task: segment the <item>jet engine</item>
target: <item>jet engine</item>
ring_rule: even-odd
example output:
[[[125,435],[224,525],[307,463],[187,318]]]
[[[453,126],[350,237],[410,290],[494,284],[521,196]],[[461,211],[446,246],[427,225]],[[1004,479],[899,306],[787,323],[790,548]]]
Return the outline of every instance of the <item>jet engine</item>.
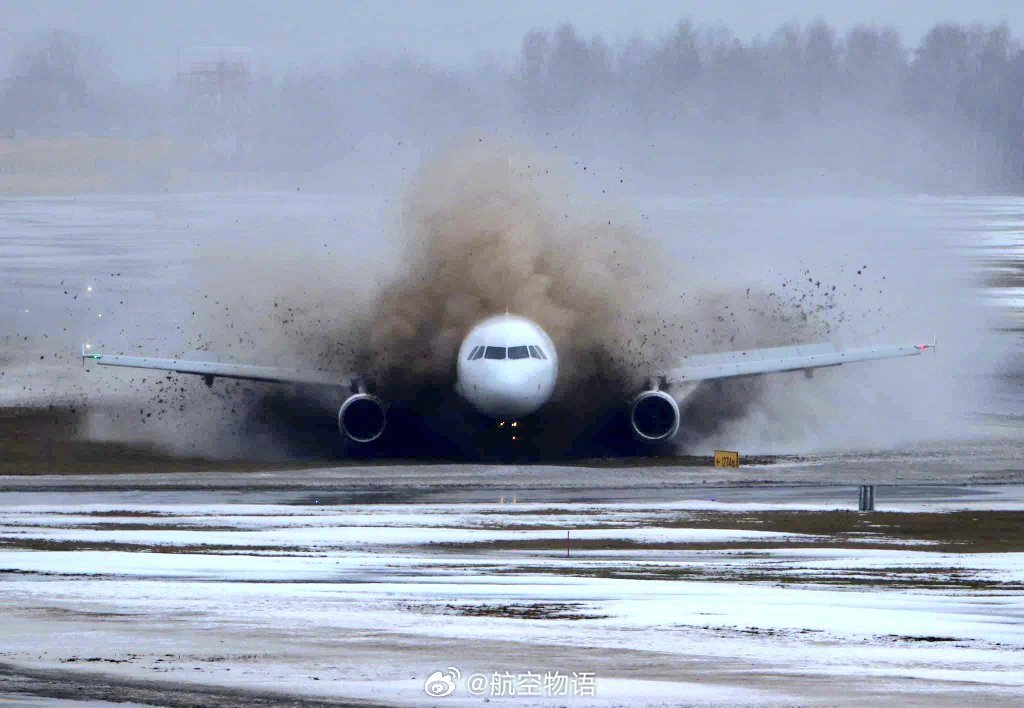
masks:
[[[346,399],[340,408],[338,416],[338,426],[341,433],[350,440],[357,443],[366,444],[374,441],[382,435],[386,426],[386,412],[383,403],[375,396],[365,393],[357,393]]]
[[[641,393],[634,398],[630,406],[629,418],[634,433],[643,440],[653,442],[658,442],[670,439],[677,433],[680,423],[680,413],[678,404],[672,396],[662,390],[649,390]]]

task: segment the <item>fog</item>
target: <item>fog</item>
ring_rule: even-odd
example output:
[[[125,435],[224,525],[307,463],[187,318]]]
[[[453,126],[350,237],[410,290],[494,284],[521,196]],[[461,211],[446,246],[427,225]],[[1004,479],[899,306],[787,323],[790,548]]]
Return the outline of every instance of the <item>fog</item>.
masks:
[[[1017,189],[1021,186],[1024,110],[1014,98],[1024,89],[1024,54],[1006,26],[938,24],[912,47],[894,29],[861,25],[840,33],[823,22],[782,24],[770,35],[741,41],[726,28],[683,21],[656,34],[613,43],[600,36],[583,36],[570,24],[528,32],[514,61],[453,70],[411,55],[312,60],[277,71],[262,67],[247,50],[233,48],[184,50],[177,73],[145,82],[125,80],[110,64],[107,48],[97,38],[58,30],[37,32],[17,49],[2,82],[0,130],[22,137],[115,136],[174,138],[182,143],[174,167],[192,170],[194,182],[171,180],[168,165],[150,165],[145,184],[184,188],[203,184],[200,175],[229,172],[238,184],[301,184],[321,189],[390,188],[440,145],[468,134],[502,134],[532,143],[544,151],[629,167],[635,188],[669,190],[924,191],[953,192]]]
[[[714,443],[784,451],[852,445],[888,445],[955,433],[987,393],[959,371],[984,376],[998,363],[989,322],[971,294],[973,276],[956,256],[950,235],[912,195],[1016,191],[1021,187],[1024,116],[1018,98],[1024,88],[1024,54],[1006,26],[938,24],[913,47],[894,29],[861,25],[839,33],[824,22],[781,25],[767,36],[740,39],[725,28],[686,21],[624,41],[583,35],[570,24],[529,31],[515,60],[452,69],[409,54],[313,60],[275,72],[242,52],[215,50],[184,57],[177,75],[143,83],[122,77],[98,38],[56,30],[37,33],[16,50],[1,87],[0,129],[14,146],[70,141],[93,150],[83,164],[48,167],[35,155],[11,161],[7,177],[24,193],[42,193],[40,174],[56,169],[69,191],[105,189],[142,194],[249,190],[363,196],[386,206],[382,230],[308,238],[298,233],[205,234],[195,255],[195,278],[179,294],[192,316],[182,337],[162,339],[163,347],[225,353],[243,359],[360,373],[395,409],[396,422],[435,419],[409,441],[439,440],[437,426],[459,419],[450,389],[458,343],[475,320],[505,309],[534,318],[553,336],[564,367],[554,402],[539,417],[535,452],[543,455],[633,452],[620,412],[651,374],[688,354],[832,339],[849,346],[951,336],[951,353],[919,368],[870,366],[872,385],[863,387],[855,366],[814,378],[778,377],[702,389],[686,404],[678,450],[705,450]],[[209,391],[193,383],[152,385],[142,394],[161,406],[161,429],[145,433],[170,446],[204,454],[311,454],[338,446],[335,399],[322,393],[230,384]],[[103,435],[138,435],[136,427],[106,421]],[[450,452],[464,453],[469,443],[454,429]],[[122,349],[148,324],[124,331]]]

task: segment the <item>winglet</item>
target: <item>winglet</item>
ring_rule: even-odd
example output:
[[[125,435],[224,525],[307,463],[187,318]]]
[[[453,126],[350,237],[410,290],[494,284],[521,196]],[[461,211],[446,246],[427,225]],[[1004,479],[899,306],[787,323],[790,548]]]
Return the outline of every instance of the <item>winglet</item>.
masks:
[[[915,348],[922,352],[929,349],[937,349],[937,336],[933,338],[933,342],[930,344],[921,344],[915,345]]]
[[[83,343],[81,350],[81,356],[84,368],[87,359],[99,359],[101,355],[96,355],[91,353],[92,344],[87,343]]]

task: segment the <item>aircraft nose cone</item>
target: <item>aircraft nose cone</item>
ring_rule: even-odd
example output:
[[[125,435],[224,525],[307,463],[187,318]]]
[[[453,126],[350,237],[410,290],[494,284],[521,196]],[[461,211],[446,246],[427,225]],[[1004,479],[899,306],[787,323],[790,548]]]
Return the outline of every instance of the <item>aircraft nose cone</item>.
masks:
[[[542,402],[538,395],[538,387],[528,372],[510,370],[495,372],[488,384],[487,397],[491,414],[501,417],[515,418],[527,415],[535,411]]]
[[[527,372],[509,367],[502,367],[495,372],[492,380],[497,389],[503,389],[511,391],[519,391],[525,389],[529,382],[530,377]]]

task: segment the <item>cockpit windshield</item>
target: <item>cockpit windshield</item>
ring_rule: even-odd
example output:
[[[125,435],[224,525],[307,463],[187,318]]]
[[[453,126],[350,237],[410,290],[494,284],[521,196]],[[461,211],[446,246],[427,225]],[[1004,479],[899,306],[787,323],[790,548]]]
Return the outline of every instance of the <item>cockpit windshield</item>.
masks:
[[[494,360],[519,360],[532,358],[542,360],[548,359],[546,355],[540,347],[535,345],[521,345],[509,347],[481,346],[474,347],[466,358],[470,360],[477,360],[483,358]]]

